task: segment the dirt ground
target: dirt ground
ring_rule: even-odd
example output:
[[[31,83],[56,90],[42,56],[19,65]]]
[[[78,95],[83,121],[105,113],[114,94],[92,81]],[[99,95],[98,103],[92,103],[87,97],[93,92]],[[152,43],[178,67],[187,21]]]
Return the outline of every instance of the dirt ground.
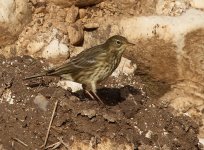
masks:
[[[48,145],[58,142],[58,138],[63,137],[64,142],[71,147],[74,140],[80,140],[95,141],[92,148],[97,148],[97,145],[100,144],[102,138],[110,139],[119,143],[127,143],[134,145],[134,149],[182,149],[189,150],[202,149],[197,137],[198,131],[198,125],[187,116],[179,116],[175,117],[171,114],[171,110],[162,104],[158,104],[156,98],[161,95],[153,96],[160,91],[169,87],[163,84],[149,88],[150,84],[146,84],[138,75],[126,77],[122,75],[118,78],[110,77],[100,85],[98,91],[99,95],[106,105],[100,105],[95,101],[80,93],[72,93],[57,86],[56,84],[59,78],[51,77],[47,77],[25,81],[23,78],[41,71],[47,65],[43,60],[31,58],[30,56],[17,57],[6,59],[2,56],[0,59],[0,82],[1,86],[0,91],[1,96],[0,103],[0,149],[38,149],[43,144],[53,110],[55,101],[59,101],[55,116],[51,128],[47,144]],[[15,140],[18,139],[28,145],[28,148]],[[36,103],[36,98],[41,96],[40,101],[45,104]],[[57,149],[61,149],[64,147],[62,143]]]

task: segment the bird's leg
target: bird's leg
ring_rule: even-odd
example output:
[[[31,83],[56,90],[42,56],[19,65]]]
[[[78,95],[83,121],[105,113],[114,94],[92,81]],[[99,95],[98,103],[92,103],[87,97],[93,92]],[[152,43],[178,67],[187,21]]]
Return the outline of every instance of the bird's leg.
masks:
[[[95,92],[91,91],[92,94],[99,103],[103,104],[103,102],[100,98]]]
[[[95,82],[91,82],[92,91],[91,89],[91,91],[93,95],[96,99],[96,100],[102,104],[103,104],[103,102],[97,94],[96,91],[96,83]]]
[[[82,84],[82,86],[84,90],[85,94],[87,94],[91,99],[96,100],[100,103],[103,104],[103,102],[96,93],[96,89],[95,82],[92,83],[88,85],[90,86],[88,88],[86,84]],[[87,90],[87,88],[90,89],[92,90]]]
[[[82,87],[84,91],[85,96],[87,94],[93,101],[95,99],[91,93],[87,90],[87,86],[84,84],[82,84]]]
[[[84,90],[86,95],[87,93],[91,98],[93,101],[95,99],[93,95],[87,90]]]

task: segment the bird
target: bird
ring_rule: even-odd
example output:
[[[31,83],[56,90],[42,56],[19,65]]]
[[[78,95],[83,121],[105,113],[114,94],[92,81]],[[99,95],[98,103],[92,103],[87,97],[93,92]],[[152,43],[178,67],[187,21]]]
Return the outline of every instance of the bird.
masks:
[[[104,80],[111,75],[118,66],[121,60],[123,54],[125,50],[128,46],[134,46],[135,44],[129,42],[125,37],[119,35],[115,35],[107,39],[105,43],[92,47],[83,51],[74,57],[73,57],[67,62],[57,67],[52,68],[44,71],[38,74],[33,75],[25,78],[25,80],[26,80],[39,77],[48,76],[58,76],[66,80],[68,80],[76,82],[81,83],[84,90],[90,97],[94,99],[94,96],[99,102],[104,103],[102,101],[97,94],[96,85],[98,83],[99,83]]]

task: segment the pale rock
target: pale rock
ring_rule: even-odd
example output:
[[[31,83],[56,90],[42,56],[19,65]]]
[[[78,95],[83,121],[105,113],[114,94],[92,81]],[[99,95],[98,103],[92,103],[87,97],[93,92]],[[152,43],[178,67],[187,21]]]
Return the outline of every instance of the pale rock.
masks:
[[[68,9],[67,14],[65,20],[66,22],[70,23],[74,23],[77,19],[77,17],[79,13],[79,8],[73,5],[73,6]]]
[[[10,104],[14,104],[14,96],[12,96],[12,93],[10,89],[6,89],[5,91],[4,89],[2,96],[0,98],[0,103],[2,103],[4,101],[8,102]]]
[[[86,15],[86,9],[82,9],[84,8],[80,9],[79,10],[79,18],[81,18],[81,19],[85,17]]]
[[[84,25],[84,28],[90,30],[91,29],[95,29],[99,28],[99,24],[97,23],[88,23]]]
[[[34,54],[42,49],[45,45],[45,43],[41,41],[42,42],[34,41],[32,42],[27,45],[27,49],[30,55]]]
[[[204,145],[204,138],[199,138],[199,142]]]
[[[17,0],[9,0],[5,1],[1,0],[0,3],[0,45],[4,45],[9,44],[15,40],[16,40],[18,36],[25,26],[26,25],[31,21],[32,13],[31,15],[31,10],[27,1]]]
[[[82,22],[76,22],[75,24],[68,26],[68,27],[67,29],[70,42],[72,45],[79,45],[83,42],[84,38],[84,34],[83,29],[81,23]]]
[[[181,97],[183,96],[178,96],[177,98],[173,99],[172,100],[170,104],[170,106],[171,106],[177,110],[177,111],[181,113],[186,113],[192,106],[192,102],[190,101],[192,101],[191,97],[186,97],[188,96],[184,97],[186,96]]]
[[[18,38],[20,39],[16,42],[17,48],[17,55],[23,55],[28,54],[26,55],[31,55],[34,57],[41,57],[48,59],[48,61],[50,61],[60,63],[66,60],[69,56],[69,49],[66,43],[67,43],[67,35],[64,35],[62,31],[59,30],[54,27],[50,28],[43,28],[42,27],[43,31],[38,32],[36,28],[29,28],[28,26],[27,32],[22,33],[22,35]],[[66,31],[68,30],[65,27]]]
[[[82,113],[81,114],[85,116],[88,116],[89,119],[90,117],[90,119],[96,116],[96,111],[93,109],[89,109],[85,110],[82,110]]]
[[[41,110],[46,111],[47,109],[48,102],[46,98],[46,97],[39,93],[34,99],[34,102]]]
[[[204,9],[204,0],[190,0],[191,7],[200,9]]]
[[[204,12],[199,10],[194,9],[190,9],[180,16],[173,17],[169,16],[150,16],[144,17],[146,16],[138,17],[133,17],[128,19],[124,19],[120,21],[119,26],[120,30],[123,31],[123,35],[129,38],[130,40],[147,38],[151,38],[155,36],[155,34],[161,39],[165,39],[163,40],[167,41],[173,40],[173,42],[182,48],[184,45],[184,36],[188,33],[196,29],[198,29],[204,27]]]
[[[99,143],[97,145],[97,149],[100,150],[116,150],[114,149],[123,150],[133,150],[134,148],[134,144],[130,144],[130,142],[121,142],[121,144],[116,141],[111,139],[112,138],[101,138]],[[83,150],[96,150],[96,149],[92,144],[88,144],[86,143],[91,142],[91,140],[87,141],[88,140],[75,140],[77,139],[73,140],[71,147],[71,149],[76,150],[80,149],[79,148]]]
[[[156,6],[156,10],[157,14],[161,15],[172,16],[178,16],[182,14],[184,12],[190,7],[190,3],[189,0],[159,0]]]
[[[107,113],[103,114],[103,118],[107,120],[107,121],[112,123],[116,122],[116,119],[118,118],[116,118],[110,114],[105,114]]]
[[[134,74],[135,69],[136,71],[137,65],[132,63],[131,60],[130,60],[126,58],[122,57],[121,61],[119,65],[116,70],[112,73],[112,76],[117,77],[122,74],[129,75]]]
[[[64,44],[60,42],[59,41],[58,39],[54,39],[48,44],[50,45],[47,45],[44,49],[42,53],[42,57],[47,58],[45,59],[52,58],[56,58],[62,55],[64,55],[62,56],[68,55],[69,48]]]
[[[67,80],[62,80],[58,82],[57,85],[67,90],[71,89],[73,93],[74,92],[84,89],[82,87],[82,84],[75,82]]]
[[[151,138],[153,134],[154,133],[150,130],[148,130],[148,131],[145,135],[145,137],[151,139]]]

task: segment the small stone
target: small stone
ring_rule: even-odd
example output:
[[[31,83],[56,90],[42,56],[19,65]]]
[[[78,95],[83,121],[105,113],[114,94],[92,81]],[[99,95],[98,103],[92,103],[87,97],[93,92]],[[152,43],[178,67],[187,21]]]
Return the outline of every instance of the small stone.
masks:
[[[84,25],[84,28],[87,29],[95,29],[99,28],[99,24],[97,23],[88,23]]]
[[[79,15],[79,11],[78,7],[77,7],[73,5],[70,9],[68,9],[66,18],[65,19],[66,22],[69,23],[74,23],[77,19],[78,13]]]
[[[84,89],[82,88],[82,84],[75,82],[67,80],[62,80],[58,82],[57,85],[67,90],[71,88],[71,91],[74,92]]]
[[[116,122],[116,118],[112,116],[109,114],[104,114],[103,117],[105,119],[109,122],[113,123]]]
[[[83,110],[81,114],[85,116],[89,116],[87,117],[90,118],[90,119],[96,116],[96,111],[92,109],[87,109],[89,110]]]
[[[43,95],[39,93],[36,97],[35,96],[34,102],[41,110],[46,111],[47,109],[48,102],[46,98],[45,99],[45,95],[44,97]]]
[[[10,89],[5,89],[7,90],[4,90],[0,98],[0,103],[4,101],[2,100],[4,100],[10,104],[14,104],[14,96],[13,98],[12,93]]]
[[[85,17],[86,15],[86,9],[79,9],[79,17],[80,19]]]
[[[72,25],[67,28],[69,39],[71,44],[76,46],[82,44],[82,43],[84,39],[84,34],[81,23],[76,23]]]
[[[153,133],[151,130],[147,130],[149,131],[145,134],[145,137],[150,139]]]
[[[126,58],[122,57],[121,61],[119,65],[115,71],[113,72],[112,76],[117,77],[121,74],[130,75],[130,74],[134,74],[135,70],[137,69],[137,65],[131,62],[132,61]]]

